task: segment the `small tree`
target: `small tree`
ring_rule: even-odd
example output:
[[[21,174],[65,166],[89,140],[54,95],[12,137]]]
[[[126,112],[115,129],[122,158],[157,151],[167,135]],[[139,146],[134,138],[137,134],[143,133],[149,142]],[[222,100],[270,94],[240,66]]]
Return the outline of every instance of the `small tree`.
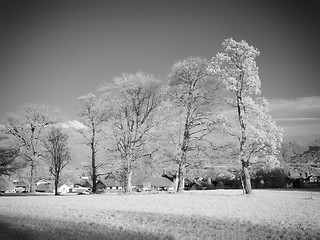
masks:
[[[116,163],[121,171],[124,175],[126,184],[125,191],[130,193],[132,189],[132,178],[133,172],[137,164],[141,164],[143,158],[147,157],[150,158],[155,149],[148,147],[152,136],[152,132],[158,124],[159,120],[157,113],[161,105],[163,93],[162,82],[158,80],[152,75],[139,72],[135,74],[129,74],[123,73],[120,77],[115,77],[112,84],[108,84],[100,89],[106,93],[104,95],[107,103],[111,106],[110,110],[113,116],[112,122],[113,138],[114,147],[109,150],[115,154]]]
[[[58,189],[59,180],[61,172],[66,165],[71,161],[71,158],[70,151],[67,145],[68,145],[68,135],[64,133],[60,129],[56,127],[52,127],[49,132],[45,139],[43,140],[43,144],[46,151],[46,159],[49,166],[49,170],[50,172],[54,177],[55,195],[58,195],[57,189]]]
[[[80,103],[79,116],[81,117],[82,123],[87,127],[77,131],[85,138],[84,144],[90,147],[91,151],[91,172],[92,184],[93,184],[92,188],[92,192],[96,193],[97,178],[99,175],[98,170],[101,166],[101,164],[97,163],[97,157],[98,147],[101,139],[102,125],[109,119],[109,115],[108,110],[102,106],[102,101],[93,94],[91,92],[87,95],[79,98]]]
[[[174,125],[174,131],[168,139],[175,149],[172,151],[171,158],[178,166],[178,178],[177,191],[183,190],[182,182],[185,174],[186,168],[195,164],[195,159],[199,159],[199,154],[201,151],[201,144],[205,139],[204,137],[210,133],[210,126],[212,123],[211,119],[212,111],[209,107],[215,104],[216,91],[218,88],[218,82],[211,78],[211,74],[207,71],[208,63],[205,59],[190,57],[182,61],[179,61],[173,65],[169,77],[170,93],[170,99],[173,104],[175,113],[172,114],[175,116],[173,127]],[[194,152],[197,155],[192,157],[189,153]]]
[[[0,149],[0,175],[9,175],[16,170],[18,166],[15,163],[16,158],[19,156],[19,152],[17,148],[11,147],[5,147],[1,146]]]
[[[28,104],[23,106],[19,112],[15,114],[8,114],[5,125],[6,127],[6,133],[14,137],[14,139],[18,141],[19,148],[19,155],[23,157],[27,162],[30,168],[29,187],[30,192],[34,191],[33,186],[35,168],[36,168],[38,160],[42,158],[42,149],[41,142],[43,130],[45,127],[56,122],[57,118],[60,114],[58,110],[46,105]]]
[[[209,69],[215,74],[220,77],[224,84],[226,89],[232,93],[235,98],[231,103],[236,109],[236,116],[237,114],[236,124],[232,125],[229,121],[229,126],[225,125],[225,130],[231,135],[237,138],[239,144],[238,151],[239,158],[245,178],[244,183],[245,192],[248,194],[252,193],[249,170],[250,164],[264,155],[272,155],[276,154],[281,145],[282,140],[283,130],[277,126],[268,112],[268,101],[264,98],[253,99],[252,95],[259,95],[261,84],[255,59],[259,55],[259,51],[253,47],[248,45],[246,41],[236,42],[231,38],[225,40],[222,44],[226,52],[219,53],[212,59],[212,63]]]

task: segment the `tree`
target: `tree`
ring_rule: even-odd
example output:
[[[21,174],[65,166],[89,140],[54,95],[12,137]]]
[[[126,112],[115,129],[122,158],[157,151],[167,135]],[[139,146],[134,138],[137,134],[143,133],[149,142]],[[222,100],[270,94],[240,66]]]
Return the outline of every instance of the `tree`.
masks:
[[[32,104],[24,105],[18,113],[14,113],[8,114],[6,120],[5,124],[6,128],[6,133],[14,137],[18,141],[19,149],[19,155],[23,157],[27,162],[30,168],[29,184],[29,188],[30,192],[34,191],[33,186],[34,176],[34,172],[37,165],[37,161],[42,158],[42,149],[41,142],[43,129],[47,126],[56,122],[60,114],[58,110],[49,106],[45,105]]]
[[[55,194],[56,195],[58,195],[57,189],[58,189],[59,180],[61,172],[66,165],[71,161],[71,156],[70,151],[68,147],[68,135],[62,132],[59,128],[55,127],[51,127],[51,128],[48,134],[44,140],[43,139],[43,144],[45,149],[46,155],[46,159],[49,166],[49,172],[54,176]]]
[[[177,191],[183,189],[182,183],[186,168],[194,164],[194,160],[199,158],[199,153],[204,150],[201,147],[201,141],[205,140],[205,136],[209,134],[210,130],[212,110],[208,108],[210,104],[215,104],[216,92],[218,88],[218,82],[214,80],[208,70],[208,63],[205,59],[190,57],[182,61],[179,61],[173,65],[169,77],[170,93],[170,98],[175,108],[175,124],[173,124],[175,131],[169,138],[175,148],[170,157],[178,164],[178,170],[177,174],[178,178]],[[191,157],[190,152],[196,153],[196,156]]]
[[[99,165],[97,162],[97,158],[98,146],[100,142],[101,138],[102,126],[108,120],[109,116],[107,109],[103,107],[103,103],[100,98],[99,100],[94,94],[90,93],[87,95],[79,98],[80,104],[79,115],[81,118],[82,122],[86,128],[83,128],[78,130],[85,139],[84,144],[90,147],[91,151],[91,176],[93,185],[92,190],[94,194],[97,190],[96,186],[97,182],[97,178],[99,175],[98,170],[101,166],[101,162]]]
[[[283,130],[276,125],[268,111],[268,101],[264,98],[260,98],[254,99],[253,96],[261,94],[261,84],[258,72],[258,68],[254,59],[260,54],[258,50],[251,46],[245,41],[237,42],[231,38],[223,41],[224,53],[219,53],[212,59],[212,63],[209,69],[212,73],[217,75],[224,83],[226,90],[230,91],[235,98],[231,102],[232,106],[236,108],[236,124],[232,126],[231,122],[225,125],[228,133],[238,139],[238,156],[241,163],[243,172],[245,177],[244,183],[245,193],[248,194],[252,193],[249,170],[250,165],[264,155],[274,155],[280,147],[282,140]]]
[[[125,177],[125,188],[126,192],[131,192],[132,188],[132,178],[133,172],[136,166],[141,163],[144,158],[151,158],[156,149],[150,147],[150,143],[155,129],[161,118],[157,115],[160,110],[163,94],[162,82],[150,74],[139,72],[135,74],[128,74],[124,73],[120,76],[114,78],[113,83],[106,85],[100,89],[105,92],[104,96],[106,101],[111,107],[112,116],[113,147],[109,148],[111,152],[116,154],[116,163]]]
[[[16,158],[19,156],[19,152],[17,148],[13,147],[5,147],[1,146],[0,149],[0,175],[9,175],[16,170],[18,166],[15,163]]]

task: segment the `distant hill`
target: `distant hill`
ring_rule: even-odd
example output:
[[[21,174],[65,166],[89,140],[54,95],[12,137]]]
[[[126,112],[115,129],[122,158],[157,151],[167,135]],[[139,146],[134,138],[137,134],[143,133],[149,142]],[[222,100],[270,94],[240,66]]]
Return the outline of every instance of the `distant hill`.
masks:
[[[311,175],[316,176],[320,176],[320,139],[305,145],[296,143],[297,142],[291,142],[283,143],[280,153],[278,157],[281,163],[281,167],[293,178],[302,177],[304,178]]]

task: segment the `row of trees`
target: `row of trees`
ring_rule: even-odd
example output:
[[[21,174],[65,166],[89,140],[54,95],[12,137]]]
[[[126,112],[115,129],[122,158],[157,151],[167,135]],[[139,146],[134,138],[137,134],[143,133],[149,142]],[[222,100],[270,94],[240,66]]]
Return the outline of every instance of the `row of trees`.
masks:
[[[215,152],[224,150],[230,147],[230,142],[217,142],[217,136],[222,134],[228,136],[234,146],[233,153],[241,164],[244,175],[243,186],[247,194],[251,193],[251,188],[249,170],[251,164],[268,156],[269,161],[276,154],[282,140],[282,131],[271,118],[268,112],[267,99],[253,97],[260,94],[260,81],[255,59],[259,54],[258,50],[248,45],[245,41],[237,42],[230,38],[223,42],[224,52],[218,54],[209,61],[201,58],[190,57],[174,64],[169,75],[168,83],[156,79],[153,75],[139,72],[135,74],[124,74],[114,78],[112,83],[106,83],[99,88],[101,94],[97,96],[91,93],[79,98],[79,114],[81,122],[86,126],[79,131],[83,137],[85,144],[91,148],[91,175],[93,183],[93,192],[96,192],[96,183],[101,165],[97,160],[97,151],[102,148],[106,151],[109,161],[124,178],[126,192],[131,192],[132,184],[132,178],[134,171],[146,162],[155,163],[162,168],[176,166],[178,181],[177,192],[182,189],[182,182],[188,168],[201,168],[205,163],[210,164]],[[8,116],[6,126],[7,133],[19,141],[20,153],[26,160],[30,168],[30,181],[32,186],[33,173],[36,161],[42,157],[40,150],[41,146],[45,148],[49,159],[65,159],[60,167],[60,171],[70,159],[67,149],[60,146],[66,146],[66,136],[56,139],[59,143],[54,149],[61,147],[63,154],[57,154],[53,148],[55,142],[51,141],[59,129],[53,129],[49,134],[46,141],[39,141],[42,129],[58,121],[51,116],[54,111],[42,106],[33,107],[29,112],[25,110],[17,116]]]
[[[22,167],[29,168],[28,174],[29,176],[29,190],[34,192],[34,176],[35,170],[40,160],[45,160],[49,167],[49,172],[55,177],[55,191],[57,187],[61,170],[70,162],[71,158],[70,151],[68,147],[68,136],[59,128],[55,125],[58,122],[60,113],[57,109],[44,105],[28,104],[23,107],[19,113],[13,114],[8,114],[5,129],[3,129],[1,143],[1,175],[9,175]]]

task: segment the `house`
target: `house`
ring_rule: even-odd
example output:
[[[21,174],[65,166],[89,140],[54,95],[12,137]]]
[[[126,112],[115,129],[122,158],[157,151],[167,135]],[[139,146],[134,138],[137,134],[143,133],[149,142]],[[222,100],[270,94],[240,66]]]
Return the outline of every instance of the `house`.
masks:
[[[147,188],[159,190],[167,190],[170,188],[174,187],[174,183],[168,179],[163,177],[149,177],[142,182],[143,188]]]
[[[46,179],[42,179],[36,182],[36,190],[34,191],[39,192],[43,192],[47,193],[49,192],[53,192],[54,187],[52,181]]]
[[[320,178],[319,176],[315,176],[311,175],[309,176],[304,179],[303,178],[302,186],[300,187],[305,188],[320,188]]]
[[[36,186],[36,192],[42,192],[46,193],[53,192],[54,190],[53,184],[49,182],[47,183],[41,183]]]
[[[184,181],[184,189],[186,190],[190,190],[194,183],[195,182],[187,178],[185,178]]]
[[[57,190],[58,194],[59,193],[65,194],[71,192],[72,188],[69,186],[65,184],[64,184],[60,186],[59,186]]]
[[[75,187],[83,187],[92,189],[92,185],[93,185],[91,180],[86,179],[82,179],[79,183],[75,183],[74,186]]]
[[[97,189],[98,191],[109,190],[121,190],[122,188],[121,184],[116,180],[114,179],[109,178],[107,179],[98,180],[97,185]]]
[[[201,180],[194,180],[192,183],[190,180],[189,187],[190,185],[190,190],[202,190],[206,188],[206,183]]]
[[[320,177],[319,176],[315,176],[311,175],[307,177],[307,182],[312,182],[313,183],[320,182]]]

